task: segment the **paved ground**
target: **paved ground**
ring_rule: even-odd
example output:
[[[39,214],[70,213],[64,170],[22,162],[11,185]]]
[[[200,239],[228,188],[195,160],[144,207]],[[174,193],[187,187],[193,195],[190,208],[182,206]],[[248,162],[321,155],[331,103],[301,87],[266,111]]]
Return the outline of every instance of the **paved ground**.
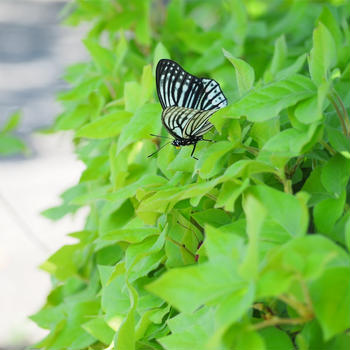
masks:
[[[65,1],[41,0],[0,0],[0,124],[15,110],[19,109],[23,110],[23,119],[19,130],[20,134],[28,143],[32,151],[30,156],[24,157],[0,158],[0,330],[0,349],[15,349],[22,345],[29,345],[46,334],[28,320],[27,316],[37,311],[44,302],[46,295],[50,288],[49,276],[37,268],[50,254],[69,240],[66,234],[81,229],[86,212],[78,212],[76,216],[63,219],[57,223],[53,223],[39,215],[40,211],[59,203],[58,195],[65,189],[77,182],[83,166],[74,156],[72,150],[71,138],[70,134],[42,135],[33,132],[39,128],[50,125],[61,109],[55,102],[55,93],[66,87],[60,79],[65,66],[85,58],[86,54],[80,41],[82,30],[60,27],[58,15]]]

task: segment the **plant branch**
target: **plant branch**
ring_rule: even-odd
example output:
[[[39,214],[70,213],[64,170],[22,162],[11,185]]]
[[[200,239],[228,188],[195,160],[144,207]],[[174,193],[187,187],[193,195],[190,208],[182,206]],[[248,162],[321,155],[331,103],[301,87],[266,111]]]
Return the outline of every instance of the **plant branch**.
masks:
[[[307,322],[311,319],[303,318],[305,317],[291,318],[282,318],[275,316],[272,317],[272,318],[250,326],[249,329],[254,331],[262,329],[268,327],[273,326],[284,325],[282,324],[295,325],[302,324]]]
[[[112,99],[116,99],[116,93],[111,83],[106,79],[104,80],[106,81],[104,81],[107,88],[112,98]]]
[[[348,136],[349,135],[348,132],[347,127],[345,123],[345,115],[343,115],[338,106],[332,94],[328,94],[328,97],[330,101],[335,109],[340,121],[344,135]]]
[[[258,155],[259,151],[257,148],[250,146],[248,146],[242,143],[243,148],[244,148],[253,155],[256,156]]]
[[[327,149],[327,150],[331,155],[335,155],[337,153],[328,143],[323,140],[320,141],[320,142],[322,146],[326,149]]]
[[[289,179],[291,179],[293,176],[299,165],[303,162],[304,158],[304,156],[299,156],[296,161],[293,167],[288,171],[286,171],[286,174]]]
[[[336,91],[337,90],[333,90],[333,94],[340,105],[343,112],[343,113],[345,124],[347,127],[347,136],[350,136],[350,122],[348,113],[344,105],[342,100]]]

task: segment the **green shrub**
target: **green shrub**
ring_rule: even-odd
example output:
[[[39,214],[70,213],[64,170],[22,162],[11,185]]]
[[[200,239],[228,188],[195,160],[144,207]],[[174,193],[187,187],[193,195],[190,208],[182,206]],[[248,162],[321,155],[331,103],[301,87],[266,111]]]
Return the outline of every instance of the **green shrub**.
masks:
[[[68,22],[73,25],[87,20],[92,26],[84,42],[91,56],[90,62],[76,64],[68,69],[66,77],[72,88],[58,96],[65,109],[54,124],[55,130],[75,130],[76,154],[87,165],[78,184],[64,192],[61,206],[44,211],[44,215],[54,220],[88,205],[90,212],[83,231],[71,233],[78,243],[62,247],[41,266],[52,275],[53,288],[44,307],[32,318],[39,326],[50,330],[49,336],[33,347],[52,350],[77,349],[258,350],[338,350],[346,348],[350,323],[350,214],[347,188],[350,172],[349,121],[346,109],[349,105],[349,15],[344,5],[301,1],[198,1],[171,0],[166,6],[162,0],[76,0]],[[200,142],[196,154],[198,161],[190,158],[191,147],[184,147],[179,151],[169,146],[151,158],[146,157],[160,145],[149,133],[168,135],[161,124],[161,108],[155,93],[154,69],[159,58],[173,58],[188,71],[199,76],[209,75],[220,83],[230,103],[211,118],[215,128],[209,134],[217,143]]]

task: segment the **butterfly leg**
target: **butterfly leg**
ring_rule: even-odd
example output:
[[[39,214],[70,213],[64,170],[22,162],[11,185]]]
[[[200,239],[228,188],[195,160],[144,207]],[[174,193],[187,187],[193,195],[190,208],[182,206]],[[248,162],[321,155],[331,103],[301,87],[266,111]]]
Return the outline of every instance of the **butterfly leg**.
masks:
[[[199,159],[193,156],[193,155],[196,148],[196,144],[195,142],[191,153],[191,157],[197,160]]]

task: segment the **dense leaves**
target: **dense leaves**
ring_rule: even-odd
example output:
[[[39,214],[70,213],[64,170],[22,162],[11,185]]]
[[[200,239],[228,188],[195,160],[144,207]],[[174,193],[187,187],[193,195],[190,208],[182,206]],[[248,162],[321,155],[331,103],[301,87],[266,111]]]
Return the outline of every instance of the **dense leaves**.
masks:
[[[87,20],[92,27],[84,42],[92,61],[68,67],[66,78],[72,88],[58,96],[64,108],[53,127],[57,130],[74,130],[77,156],[87,165],[78,184],[62,194],[62,205],[45,211],[44,215],[54,220],[85,207],[91,208],[83,231],[71,233],[78,243],[62,247],[42,264],[42,268],[52,275],[53,286],[45,305],[32,319],[41,327],[49,330],[48,336],[33,347],[42,349],[197,350],[343,350],[349,345],[350,271],[349,249],[350,242],[349,178],[350,174],[349,69],[349,15],[344,2],[266,1],[230,1],[76,0],[67,21],[73,25]],[[167,141],[149,134],[167,135],[161,124],[161,108],[155,94],[154,68],[160,58],[172,58],[193,74],[218,80],[230,104],[210,118],[215,127],[208,135],[215,143],[199,142],[196,152],[199,161],[190,158],[191,147],[176,150],[170,145],[150,159],[146,157]]]

